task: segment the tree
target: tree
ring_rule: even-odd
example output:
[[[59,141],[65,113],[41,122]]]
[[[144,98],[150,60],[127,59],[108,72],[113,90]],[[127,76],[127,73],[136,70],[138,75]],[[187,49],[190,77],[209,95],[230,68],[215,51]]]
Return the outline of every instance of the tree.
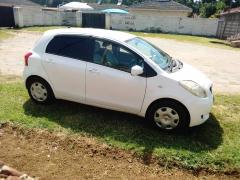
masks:
[[[216,10],[215,4],[211,3],[202,3],[200,9],[200,16],[203,17],[207,18],[214,14],[215,14]]]

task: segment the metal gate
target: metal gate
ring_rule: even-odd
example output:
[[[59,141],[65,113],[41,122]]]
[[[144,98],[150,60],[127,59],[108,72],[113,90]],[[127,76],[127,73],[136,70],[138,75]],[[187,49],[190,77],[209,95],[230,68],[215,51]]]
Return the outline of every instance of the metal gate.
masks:
[[[82,16],[82,26],[85,27],[100,28],[104,29],[105,27],[105,14],[95,13],[83,13]]]
[[[217,37],[221,39],[223,38],[224,31],[226,24],[223,20],[219,20],[218,23],[217,33]]]
[[[13,11],[13,7],[5,6],[0,6],[0,27],[13,27],[15,26],[14,15]]]

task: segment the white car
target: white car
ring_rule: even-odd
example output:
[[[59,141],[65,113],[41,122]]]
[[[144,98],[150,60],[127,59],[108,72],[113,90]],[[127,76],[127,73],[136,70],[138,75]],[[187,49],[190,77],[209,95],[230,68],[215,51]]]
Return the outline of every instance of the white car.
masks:
[[[212,82],[203,74],[189,65],[173,58],[154,45],[134,35],[122,32],[108,30],[85,28],[68,28],[64,29],[52,30],[46,32],[31,51],[25,55],[25,61],[24,80],[30,96],[33,101],[42,104],[46,104],[55,99],[63,99],[114,110],[121,111],[138,115],[154,122],[160,129],[167,130],[174,130],[199,125],[207,120],[213,103]]]

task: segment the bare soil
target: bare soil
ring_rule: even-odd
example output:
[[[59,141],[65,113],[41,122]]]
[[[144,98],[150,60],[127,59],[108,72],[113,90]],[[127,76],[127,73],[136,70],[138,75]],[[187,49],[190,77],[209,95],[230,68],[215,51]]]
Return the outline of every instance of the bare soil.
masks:
[[[11,75],[22,76],[22,74],[24,66],[24,55],[33,47],[37,40],[41,37],[42,33],[34,32],[28,33],[30,32],[24,32],[20,31],[18,32],[12,32],[13,37],[2,41],[0,41],[0,75]]]
[[[167,179],[196,179],[200,178],[215,179],[236,179],[240,177],[236,176],[229,176],[222,174],[209,174],[205,172],[194,172],[181,170],[174,168],[169,169],[162,166],[156,161],[146,164],[142,159],[133,152],[117,149],[102,143],[97,142],[95,139],[87,137],[81,137],[74,135],[67,135],[62,133],[50,132],[43,130],[31,130],[18,127],[7,124],[2,124],[0,128],[0,159],[8,165],[28,174],[28,175],[42,179]]]

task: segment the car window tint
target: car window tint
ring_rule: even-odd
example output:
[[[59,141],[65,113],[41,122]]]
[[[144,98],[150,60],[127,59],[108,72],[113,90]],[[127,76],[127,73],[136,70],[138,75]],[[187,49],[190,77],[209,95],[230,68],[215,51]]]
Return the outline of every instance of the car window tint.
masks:
[[[93,57],[93,62],[99,64],[103,65],[117,69],[128,72],[131,72],[131,68],[135,65],[138,65],[142,67],[144,66],[144,62],[142,58],[126,48],[118,44],[103,40],[95,40],[94,50]]]
[[[94,41],[87,37],[72,36],[64,35],[62,36],[58,36],[54,37],[48,45],[46,49],[46,53],[48,53],[63,56],[77,59],[90,61],[92,59],[93,45]]]

